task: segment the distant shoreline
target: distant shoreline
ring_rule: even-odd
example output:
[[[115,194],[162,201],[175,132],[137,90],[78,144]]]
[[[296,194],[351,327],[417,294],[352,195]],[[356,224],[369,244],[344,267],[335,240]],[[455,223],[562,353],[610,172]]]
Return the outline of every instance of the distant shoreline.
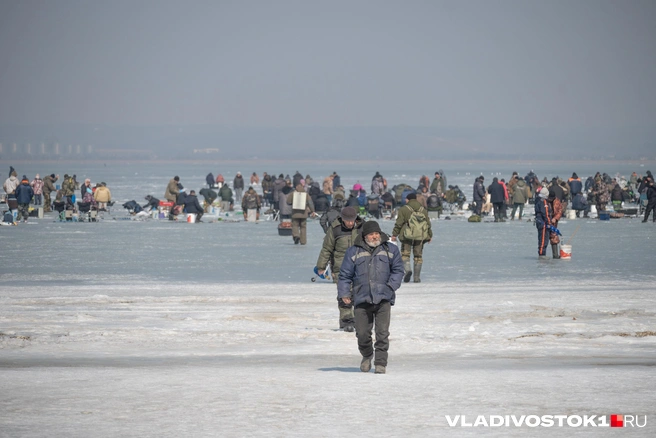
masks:
[[[539,164],[566,164],[570,165],[591,164],[605,165],[604,164],[638,165],[652,166],[656,165],[656,160],[586,160],[582,159],[576,160],[512,160],[492,159],[470,160],[428,160],[422,159],[408,160],[320,160],[302,159],[298,160],[284,159],[255,159],[233,160],[181,160],[177,159],[161,160],[132,160],[126,159],[114,160],[4,160],[0,160],[0,165],[9,166],[31,164],[66,164],[70,163],[99,165],[106,164],[174,164],[225,165],[249,163],[263,165],[288,164],[292,163],[303,164],[316,164],[320,162],[327,165],[348,165],[356,163],[364,165],[370,165],[386,163],[405,164],[419,164],[423,165],[430,164],[442,165],[451,164],[463,165],[498,164],[532,165]]]

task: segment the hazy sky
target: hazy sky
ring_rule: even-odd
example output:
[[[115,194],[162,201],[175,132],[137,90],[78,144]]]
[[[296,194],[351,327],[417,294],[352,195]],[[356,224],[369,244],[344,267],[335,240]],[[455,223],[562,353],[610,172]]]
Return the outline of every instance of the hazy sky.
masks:
[[[108,124],[209,124],[246,127],[347,126],[422,126],[511,128],[524,127],[594,127],[653,126],[656,119],[656,1],[521,0],[517,1],[381,1],[301,0],[297,1],[47,0],[0,0],[0,123],[31,124],[73,122]]]

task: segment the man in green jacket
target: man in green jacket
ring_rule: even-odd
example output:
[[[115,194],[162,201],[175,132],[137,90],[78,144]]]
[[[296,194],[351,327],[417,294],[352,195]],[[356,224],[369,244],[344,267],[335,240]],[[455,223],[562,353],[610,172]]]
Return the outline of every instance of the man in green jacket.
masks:
[[[412,193],[407,196],[407,204],[399,209],[397,219],[392,234],[391,240],[394,241],[400,240],[402,244],[401,253],[405,271],[404,282],[409,282],[413,274],[410,263],[410,254],[412,250],[414,257],[414,282],[419,284],[423,260],[422,256],[424,243],[429,243],[432,239],[432,231],[429,217],[427,212],[416,199],[416,194]],[[410,231],[413,213],[419,213],[424,215],[424,226],[425,230],[422,236],[408,240],[406,230]]]
[[[62,183],[61,191],[62,197],[65,197],[72,201],[72,197],[75,192],[75,183],[73,177],[65,174],[64,179]]]
[[[338,278],[342,263],[347,249],[352,246],[355,239],[362,231],[363,219],[358,216],[354,207],[344,207],[341,211],[340,216],[331,223],[328,228],[325,235],[322,248],[317,261],[317,267],[319,275],[323,275],[329,262],[332,268],[332,279],[335,284],[338,282]],[[339,322],[339,328],[349,332],[353,332],[355,323],[352,302],[346,303],[340,298],[338,298]]]
[[[51,197],[51,193],[57,191],[55,184],[59,177],[59,175],[52,174],[47,176],[43,178],[44,184],[43,190],[44,200],[44,212],[51,212],[52,210],[51,208],[52,204]]]
[[[512,197],[513,207],[511,215],[511,220],[515,220],[515,213],[519,207],[519,215],[518,220],[522,221],[521,220],[525,203],[529,200],[530,196],[530,190],[528,186],[524,181],[524,180],[515,175],[514,179],[515,183],[513,186],[513,190]]]

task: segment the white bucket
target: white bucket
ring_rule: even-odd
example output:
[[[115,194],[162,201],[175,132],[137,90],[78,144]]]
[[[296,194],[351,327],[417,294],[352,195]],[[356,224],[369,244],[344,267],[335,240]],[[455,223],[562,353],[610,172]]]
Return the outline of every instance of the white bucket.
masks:
[[[596,214],[597,212],[596,205],[590,205],[590,213]]]
[[[569,260],[571,259],[572,249],[571,245],[561,245],[560,250],[560,258],[563,260]]]
[[[567,218],[571,220],[577,219],[576,218],[576,211],[574,210],[568,210],[567,213]]]
[[[188,223],[195,223],[196,221],[196,214],[190,213],[192,214],[187,214],[186,218]]]

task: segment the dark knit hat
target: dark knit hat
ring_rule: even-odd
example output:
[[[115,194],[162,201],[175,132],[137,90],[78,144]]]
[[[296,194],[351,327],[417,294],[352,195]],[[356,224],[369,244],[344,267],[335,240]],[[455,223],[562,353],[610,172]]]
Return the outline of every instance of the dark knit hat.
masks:
[[[379,225],[378,222],[371,220],[373,221],[369,221],[365,222],[362,228],[362,236],[364,237],[369,234],[375,232],[381,233],[381,230]]]
[[[416,200],[417,198],[416,193],[411,193],[406,196],[407,201],[408,200]]]
[[[54,173],[50,175],[52,179],[53,178],[54,179],[56,177]]]
[[[348,206],[341,209],[341,216],[343,221],[354,221],[357,217],[357,213],[355,209],[352,207]]]

